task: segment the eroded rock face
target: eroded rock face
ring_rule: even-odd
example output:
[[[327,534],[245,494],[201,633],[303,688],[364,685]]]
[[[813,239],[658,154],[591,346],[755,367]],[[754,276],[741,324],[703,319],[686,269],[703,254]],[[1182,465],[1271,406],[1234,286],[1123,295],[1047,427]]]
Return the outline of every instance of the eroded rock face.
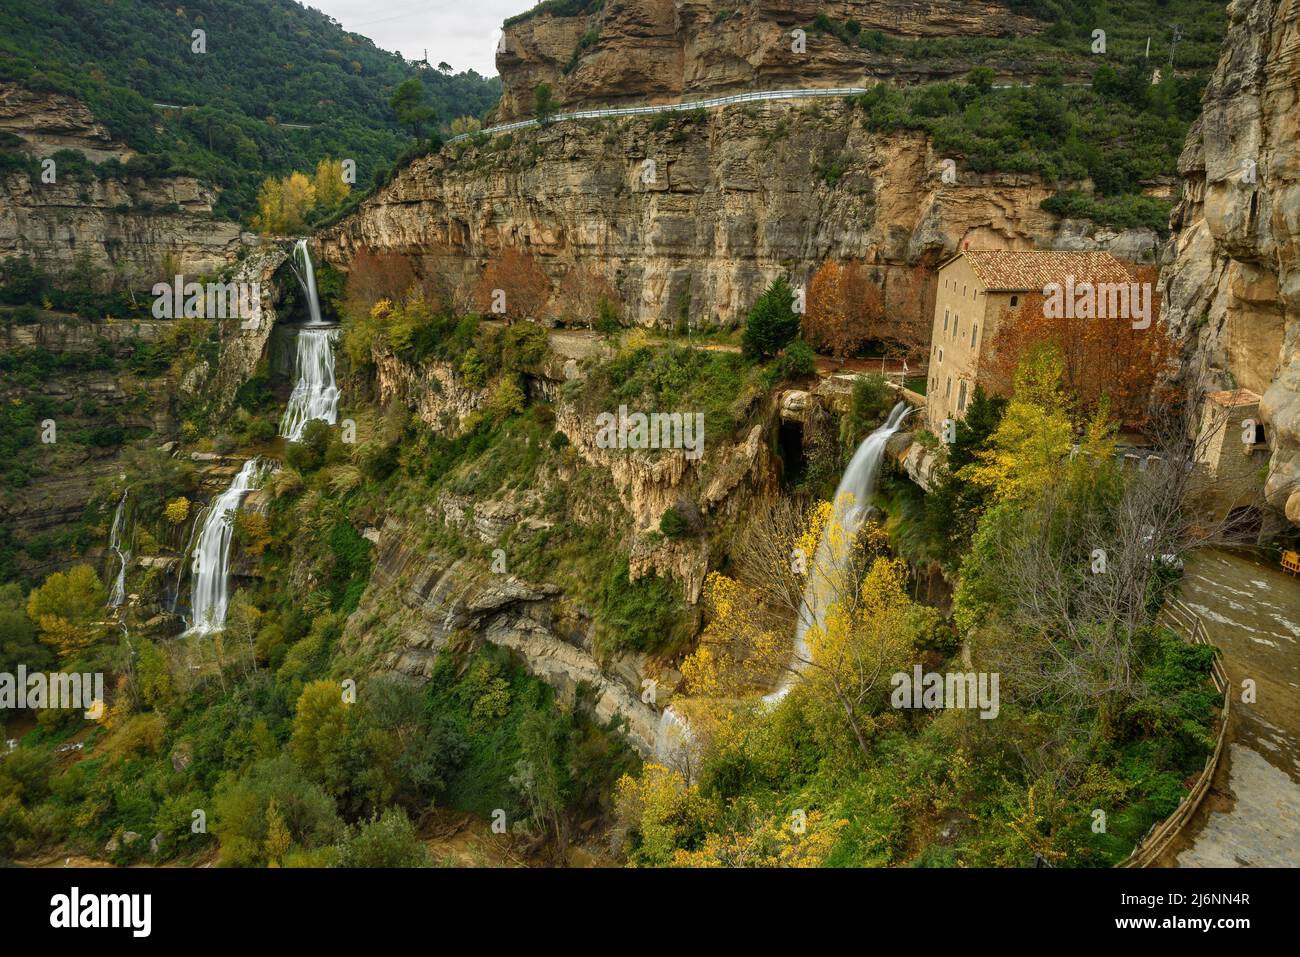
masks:
[[[1184,199],[1174,213],[1178,231],[1172,245],[1172,261],[1162,278],[1166,285],[1166,318],[1174,335],[1188,342],[1193,374],[1204,374],[1211,388],[1243,387],[1264,395],[1261,407],[1273,452],[1266,488],[1267,498],[1294,522],[1300,515],[1300,501],[1292,501],[1300,471],[1300,148],[1300,7],[1288,0],[1235,0],[1228,6],[1229,28],[1221,60],[1205,92],[1203,115],[1191,131],[1179,168],[1184,176]]]
[[[0,519],[7,530],[23,539],[75,529],[85,516],[88,505],[123,468],[126,447],[84,447],[56,442],[48,446],[49,458],[37,457],[33,464],[36,471],[25,484],[8,488],[0,503]],[[115,422],[128,429],[141,429],[160,439],[176,433],[175,385],[169,376],[152,378],[134,374],[124,362],[111,369],[59,369],[39,383],[39,394],[64,411],[54,414],[59,434]],[[167,322],[137,321],[95,322],[74,317],[45,315],[37,323],[0,326],[0,353],[19,354],[38,347],[58,356],[106,352],[123,361],[137,345],[155,342],[167,332]],[[41,559],[27,564],[23,570],[35,578],[82,561],[71,549],[50,549]],[[36,390],[20,383],[17,377],[0,376],[0,402],[29,400]],[[111,522],[111,510],[102,518]]]
[[[505,246],[532,252],[555,283],[577,264],[593,270],[613,285],[631,323],[671,325],[686,307],[695,323],[738,324],[766,284],[781,273],[804,283],[825,258],[866,261],[883,290],[887,314],[928,319],[933,297],[930,265],[966,244],[981,248],[1109,249],[1129,258],[1154,258],[1157,238],[1148,231],[1115,232],[1062,220],[1038,207],[1053,191],[1029,176],[962,174],[956,186],[941,183],[940,162],[921,133],[875,133],[863,127],[862,116],[838,100],[757,104],[675,117],[665,128],[653,118],[558,123],[477,144],[457,144],[414,162],[358,211],[319,237],[325,259],[345,271],[359,248],[405,254],[422,274],[458,282],[467,293],[490,257]]]
[[[426,360],[417,366],[404,362],[390,352],[384,351],[374,354],[376,382],[381,406],[394,398],[401,400],[418,415],[421,420],[435,432],[456,436],[467,418],[485,403],[488,389],[471,387],[456,373],[452,363],[440,360]]]
[[[682,449],[636,450],[598,447],[594,423],[570,406],[557,408],[556,429],[563,432],[585,466],[608,472],[622,507],[634,526],[629,572],[633,580],[651,572],[680,581],[688,603],[698,602],[711,559],[707,540],[693,537],[680,541],[663,539],[656,533],[664,513],[673,507],[680,513],[711,516],[713,521],[735,513],[757,497],[774,494],[778,469],[764,440],[765,423],[756,421],[739,440],[716,447],[706,446],[700,459],[689,459]]]
[[[229,411],[240,386],[254,374],[258,362],[265,354],[277,317],[273,304],[281,298],[273,279],[274,275],[290,254],[292,242],[266,242],[247,251],[234,270],[230,282],[256,284],[260,290],[261,318],[211,320],[220,324],[221,341],[220,360],[212,376],[209,369],[198,367],[191,370],[197,380],[189,387],[195,391],[211,388],[218,412]]]
[[[115,141],[107,129],[95,119],[86,105],[73,97],[49,91],[33,91],[11,83],[0,83],[0,129],[15,134],[27,142],[29,150],[39,156],[46,156],[60,149],[77,149],[98,162],[112,157],[125,161],[135,152]]]
[[[655,708],[641,700],[640,677],[663,671],[636,652],[621,652],[603,663],[596,660],[588,620],[566,602],[553,586],[528,584],[506,574],[492,574],[486,566],[471,559],[456,559],[420,548],[404,523],[390,516],[380,531],[370,586],[357,612],[350,618],[343,641],[357,650],[374,655],[380,667],[421,681],[430,677],[437,654],[456,636],[471,636],[513,650],[528,670],[571,702],[580,683],[591,688],[595,717],[603,723],[616,715],[626,719],[628,742],[643,756],[652,755],[659,716]],[[672,688],[660,683],[664,704]]]
[[[848,46],[835,37],[809,30],[804,53],[794,52],[791,30],[808,27],[820,13],[840,23],[855,19],[863,29],[901,37],[1030,35],[1044,29],[1045,23],[1015,14],[999,0],[859,0],[826,4],[804,0],[764,0],[742,4],[731,0],[609,0],[595,13],[573,16],[542,13],[507,24],[496,59],[504,90],[497,117],[503,122],[533,115],[535,88],[549,82],[563,110],[662,102],[761,89],[860,85],[872,77],[921,80],[946,78],[967,68],[963,64],[938,66]]]
[[[217,272],[231,263],[246,240],[238,224],[211,218],[216,193],[192,177],[105,179],[56,167],[54,183],[20,170],[0,175],[0,258],[27,254],[44,269],[54,274],[82,273],[86,267],[119,276],[139,287],[148,287],[162,275],[165,260],[189,275]],[[25,151],[35,157],[47,157],[61,149],[77,149],[93,162],[129,159],[133,151],[115,140],[80,101],[61,94],[31,91],[13,84],[0,84],[0,127],[25,139]]]

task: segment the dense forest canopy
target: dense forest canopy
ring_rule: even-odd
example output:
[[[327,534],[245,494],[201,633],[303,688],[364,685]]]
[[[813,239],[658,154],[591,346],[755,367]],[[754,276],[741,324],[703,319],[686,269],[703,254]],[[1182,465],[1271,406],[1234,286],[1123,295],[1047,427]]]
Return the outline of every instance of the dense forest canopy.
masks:
[[[495,104],[501,84],[471,71],[455,74],[417,67],[342,27],[327,15],[287,0],[200,0],[173,5],[134,0],[51,0],[42,4],[0,0],[0,78],[39,90],[52,90],[81,98],[113,135],[140,152],[162,156],[173,170],[191,172],[223,189],[217,213],[239,217],[251,210],[260,181],[267,175],[312,168],[324,156],[355,158],[359,182],[369,183],[376,168],[391,163],[410,138],[388,103],[393,91],[404,79],[421,78],[441,124],[463,115],[481,116]],[[204,53],[194,52],[195,30],[203,30]]]

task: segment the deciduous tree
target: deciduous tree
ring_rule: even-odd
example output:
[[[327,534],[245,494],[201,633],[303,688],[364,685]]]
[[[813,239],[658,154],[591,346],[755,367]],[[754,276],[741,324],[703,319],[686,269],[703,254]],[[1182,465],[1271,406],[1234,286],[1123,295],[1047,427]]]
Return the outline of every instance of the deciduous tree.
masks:
[[[532,321],[540,319],[551,297],[551,282],[532,255],[515,247],[506,247],[489,260],[475,290],[475,303],[480,312],[490,318],[522,319]],[[502,308],[504,312],[495,311]]]
[[[1170,388],[1166,383],[1175,350],[1163,324],[1154,320],[1159,314],[1159,298],[1150,269],[1135,267],[1135,281],[1150,283],[1152,324],[1139,330],[1129,318],[1093,318],[1068,315],[1074,310],[1061,310],[1064,315],[1054,316],[1040,293],[1029,294],[1003,320],[993,340],[988,371],[990,388],[1002,394],[1009,394],[1022,361],[1040,345],[1052,345],[1059,353],[1061,361],[1061,387],[1068,402],[1064,410],[1076,427],[1094,416],[1103,403],[1123,427],[1142,428],[1154,404],[1168,400]]]
[[[29,617],[37,623],[42,641],[52,646],[61,657],[68,657],[89,646],[102,636],[102,629],[95,623],[107,600],[107,594],[94,569],[88,565],[78,565],[65,572],[54,572],[28,596],[27,610]]]

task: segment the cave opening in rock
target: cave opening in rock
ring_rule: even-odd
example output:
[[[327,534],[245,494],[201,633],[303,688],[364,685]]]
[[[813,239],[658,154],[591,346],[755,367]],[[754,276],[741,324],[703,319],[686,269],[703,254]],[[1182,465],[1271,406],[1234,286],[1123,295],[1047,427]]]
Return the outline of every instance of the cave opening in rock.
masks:
[[[779,428],[778,439],[778,446],[783,465],[783,482],[786,488],[793,488],[801,481],[806,470],[806,461],[804,453],[803,426],[798,422],[782,421]]]

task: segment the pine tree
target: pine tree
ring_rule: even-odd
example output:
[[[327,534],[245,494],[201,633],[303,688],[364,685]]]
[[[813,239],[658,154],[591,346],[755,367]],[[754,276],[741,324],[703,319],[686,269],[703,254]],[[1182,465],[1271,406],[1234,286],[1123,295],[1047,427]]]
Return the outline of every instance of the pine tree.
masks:
[[[749,359],[760,359],[777,353],[800,333],[800,317],[793,309],[793,296],[790,286],[784,277],[776,277],[751,308],[742,341],[743,354]]]

